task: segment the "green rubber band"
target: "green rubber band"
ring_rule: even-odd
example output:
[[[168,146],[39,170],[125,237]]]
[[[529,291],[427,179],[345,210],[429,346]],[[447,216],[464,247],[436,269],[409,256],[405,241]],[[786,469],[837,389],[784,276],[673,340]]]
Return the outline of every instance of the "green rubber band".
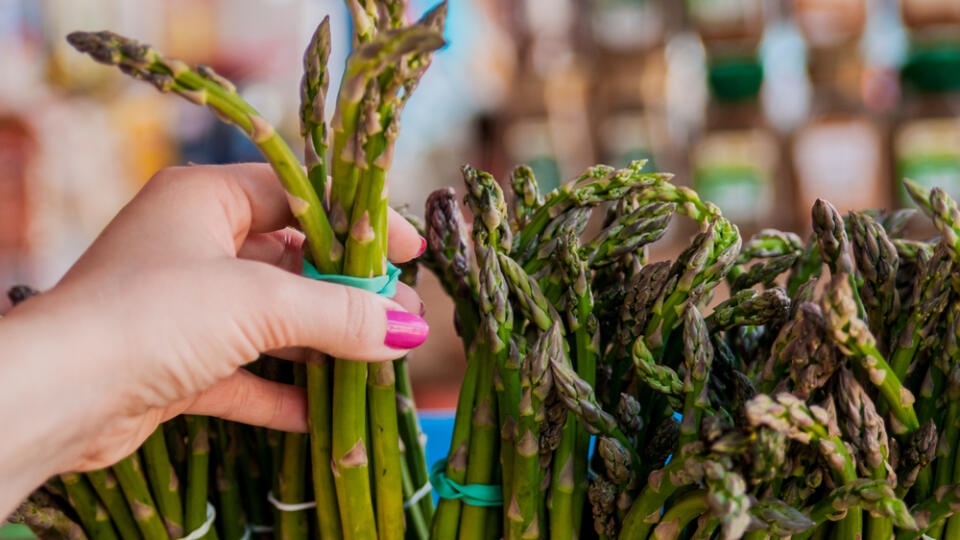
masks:
[[[430,472],[429,479],[434,491],[442,499],[462,499],[464,503],[474,506],[503,506],[503,501],[502,489],[500,485],[487,485],[475,484],[461,485],[449,479],[444,472],[448,461],[444,458],[434,463]]]
[[[358,288],[387,297],[393,297],[396,293],[397,284],[401,273],[399,268],[388,262],[386,266],[386,274],[368,278],[364,278],[341,275],[321,274],[308,260],[304,259],[302,275],[309,278],[342,285]]]

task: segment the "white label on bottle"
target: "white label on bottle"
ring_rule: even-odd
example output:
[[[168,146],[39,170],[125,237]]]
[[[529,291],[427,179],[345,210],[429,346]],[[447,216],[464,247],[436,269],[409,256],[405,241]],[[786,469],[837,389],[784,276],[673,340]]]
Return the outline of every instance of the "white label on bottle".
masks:
[[[695,146],[692,155],[692,164],[695,186],[702,198],[716,204],[727,218],[735,222],[756,223],[767,218],[771,208],[774,189],[773,182],[778,153],[776,142],[769,133],[758,129],[748,130],[724,130],[710,133]]]
[[[897,132],[894,139],[894,152],[896,160],[898,176],[912,179],[928,189],[937,186],[942,188],[954,199],[960,197],[960,118],[940,118],[916,120],[904,124]],[[908,204],[913,204],[902,187],[899,191],[901,200]]]

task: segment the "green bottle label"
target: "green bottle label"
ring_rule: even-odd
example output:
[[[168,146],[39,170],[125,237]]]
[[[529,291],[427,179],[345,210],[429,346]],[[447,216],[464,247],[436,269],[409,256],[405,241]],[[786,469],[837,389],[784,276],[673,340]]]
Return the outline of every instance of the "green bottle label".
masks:
[[[765,220],[770,213],[773,196],[773,176],[777,155],[777,148],[770,135],[761,130],[731,130],[710,133],[697,144],[693,153],[693,176],[695,187],[703,199],[711,202],[718,206],[725,216],[735,222],[756,223]]]
[[[939,187],[945,190],[954,199],[960,198],[960,120],[952,118],[917,120],[907,123],[895,135],[895,150],[897,173],[900,178],[910,178],[926,188]],[[901,184],[899,192],[901,202],[906,205],[914,204]]]

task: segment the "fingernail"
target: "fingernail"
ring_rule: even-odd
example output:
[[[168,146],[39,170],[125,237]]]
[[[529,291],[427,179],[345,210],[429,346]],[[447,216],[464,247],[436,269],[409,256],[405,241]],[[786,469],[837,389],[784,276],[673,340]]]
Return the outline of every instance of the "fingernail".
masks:
[[[420,240],[420,244],[421,242],[420,248],[416,256],[417,257],[418,257],[424,253],[427,247],[427,240],[423,237],[421,235]]]
[[[384,342],[386,346],[396,349],[412,349],[422,344],[426,339],[429,333],[429,326],[422,318],[404,311],[387,310],[387,330]]]

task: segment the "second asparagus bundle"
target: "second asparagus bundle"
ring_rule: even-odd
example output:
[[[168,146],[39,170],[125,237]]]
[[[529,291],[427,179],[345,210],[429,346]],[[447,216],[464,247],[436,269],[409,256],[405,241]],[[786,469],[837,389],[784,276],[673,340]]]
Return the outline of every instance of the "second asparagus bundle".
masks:
[[[958,392],[960,287],[953,276],[960,253],[960,210],[939,188],[929,192],[907,181],[908,190],[942,235],[929,241],[903,237],[914,210],[840,213],[824,200],[812,209],[815,233],[807,242],[791,233],[766,229],[743,243],[737,228],[693,191],[670,183],[670,175],[644,172],[640,161],[623,170],[600,166],[542,196],[529,168],[517,167],[510,179],[510,203],[492,176],[465,166],[466,202],[475,219],[469,234],[452,189],[435,191],[427,201],[425,233],[430,248],[424,261],[455,299],[457,324],[468,358],[449,455],[433,472],[441,496],[431,537],[471,539],[596,538],[644,539],[769,538],[896,539],[960,537],[958,454],[960,396]],[[695,220],[700,231],[675,261],[650,261],[646,246],[659,239],[675,214]],[[481,486],[498,487],[502,503],[462,496]],[[598,233],[586,234],[593,214],[603,223]]]

